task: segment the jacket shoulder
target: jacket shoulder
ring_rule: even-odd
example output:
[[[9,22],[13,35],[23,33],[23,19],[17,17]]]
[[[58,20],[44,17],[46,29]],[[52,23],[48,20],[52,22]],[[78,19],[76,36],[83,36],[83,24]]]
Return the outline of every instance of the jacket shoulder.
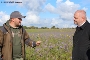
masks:
[[[5,27],[3,25],[0,29],[3,33],[6,33],[7,31]]]

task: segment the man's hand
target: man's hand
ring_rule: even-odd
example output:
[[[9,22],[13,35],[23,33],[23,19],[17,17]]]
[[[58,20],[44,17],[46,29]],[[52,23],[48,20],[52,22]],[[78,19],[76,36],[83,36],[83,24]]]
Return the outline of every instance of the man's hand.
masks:
[[[36,46],[39,46],[41,42],[42,41],[36,41]]]

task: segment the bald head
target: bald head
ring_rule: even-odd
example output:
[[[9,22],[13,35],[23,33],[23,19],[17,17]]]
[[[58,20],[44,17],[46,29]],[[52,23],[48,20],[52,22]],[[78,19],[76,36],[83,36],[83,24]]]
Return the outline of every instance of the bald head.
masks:
[[[85,21],[86,19],[86,12],[83,10],[78,10],[74,13],[76,14],[80,15],[78,16],[84,19]]]
[[[83,10],[77,10],[74,15],[74,24],[78,25],[79,26],[83,24],[86,20],[87,19],[86,16],[86,12]]]

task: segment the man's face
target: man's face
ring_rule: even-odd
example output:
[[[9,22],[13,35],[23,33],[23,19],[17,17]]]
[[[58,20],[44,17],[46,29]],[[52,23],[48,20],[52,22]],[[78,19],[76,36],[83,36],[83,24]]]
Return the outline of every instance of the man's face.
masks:
[[[74,24],[79,25],[80,24],[82,19],[81,18],[79,13],[75,13],[74,16]]]
[[[14,23],[16,27],[19,27],[21,24],[22,19],[20,18],[14,18]]]

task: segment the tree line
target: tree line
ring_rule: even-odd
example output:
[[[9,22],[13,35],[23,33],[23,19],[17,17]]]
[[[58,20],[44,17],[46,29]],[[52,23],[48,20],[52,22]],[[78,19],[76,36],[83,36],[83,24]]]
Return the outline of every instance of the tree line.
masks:
[[[55,26],[49,27],[51,28],[46,27],[42,27],[38,28],[40,27],[30,26],[31,27],[24,26],[25,29],[63,29],[63,28],[59,28]],[[67,29],[76,29],[72,27],[73,28],[66,28]],[[65,29],[65,28],[64,28],[64,29]]]
[[[28,27],[26,26],[22,26],[26,29],[60,29],[58,27],[52,26],[51,28],[45,27],[39,27],[41,28],[33,26]]]
[[[23,26],[25,30],[26,29],[62,29],[55,26],[50,27],[52,28],[44,27],[39,27],[41,28],[33,26],[27,27],[28,26]],[[71,29],[75,29],[73,28],[71,28]],[[2,27],[1,25],[0,27]],[[70,28],[69,28],[69,29],[70,29]]]

